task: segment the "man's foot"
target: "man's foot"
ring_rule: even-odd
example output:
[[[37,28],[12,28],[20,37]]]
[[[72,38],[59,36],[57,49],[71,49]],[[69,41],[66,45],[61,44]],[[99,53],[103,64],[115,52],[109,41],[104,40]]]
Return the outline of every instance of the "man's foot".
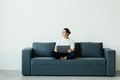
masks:
[[[66,60],[67,59],[66,55],[65,57],[61,57],[60,60]]]

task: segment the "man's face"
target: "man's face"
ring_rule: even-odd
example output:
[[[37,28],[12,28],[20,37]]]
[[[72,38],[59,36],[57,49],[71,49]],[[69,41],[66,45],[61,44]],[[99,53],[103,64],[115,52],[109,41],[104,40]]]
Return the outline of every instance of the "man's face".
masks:
[[[68,32],[67,34],[65,30],[62,31],[62,36],[64,37],[68,37]]]

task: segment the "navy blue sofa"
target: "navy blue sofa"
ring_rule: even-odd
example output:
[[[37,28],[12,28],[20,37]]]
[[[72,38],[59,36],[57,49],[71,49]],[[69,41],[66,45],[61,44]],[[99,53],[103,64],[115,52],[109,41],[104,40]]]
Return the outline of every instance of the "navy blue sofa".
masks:
[[[107,48],[103,48],[103,43],[101,42],[85,42],[75,43],[75,49],[76,57],[73,59],[61,60],[55,59],[52,57],[50,57],[51,50],[52,51],[53,51],[55,44],[55,42],[45,42],[47,43],[39,42],[33,42],[32,47],[30,48],[24,48],[22,51],[22,73],[24,76],[33,75],[75,75],[79,76],[80,75],[84,76],[89,75],[94,76],[92,75],[101,76],[115,76],[116,58],[116,54],[115,50],[114,50]]]

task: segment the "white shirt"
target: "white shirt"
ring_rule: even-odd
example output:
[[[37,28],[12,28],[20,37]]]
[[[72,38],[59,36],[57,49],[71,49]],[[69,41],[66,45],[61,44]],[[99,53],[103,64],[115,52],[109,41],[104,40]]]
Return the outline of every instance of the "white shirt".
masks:
[[[62,38],[58,40],[57,39],[56,46],[62,45],[69,46],[70,46],[71,49],[75,48],[75,44],[74,41],[69,38],[70,39],[65,39],[64,37]]]

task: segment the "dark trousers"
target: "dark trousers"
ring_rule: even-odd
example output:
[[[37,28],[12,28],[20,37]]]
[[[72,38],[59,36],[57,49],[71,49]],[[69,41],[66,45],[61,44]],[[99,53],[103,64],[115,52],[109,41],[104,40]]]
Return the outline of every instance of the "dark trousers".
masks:
[[[50,55],[55,58],[58,59],[60,59],[60,57],[64,57],[67,56],[67,59],[73,59],[75,56],[75,52],[67,53],[60,53],[52,51]]]

